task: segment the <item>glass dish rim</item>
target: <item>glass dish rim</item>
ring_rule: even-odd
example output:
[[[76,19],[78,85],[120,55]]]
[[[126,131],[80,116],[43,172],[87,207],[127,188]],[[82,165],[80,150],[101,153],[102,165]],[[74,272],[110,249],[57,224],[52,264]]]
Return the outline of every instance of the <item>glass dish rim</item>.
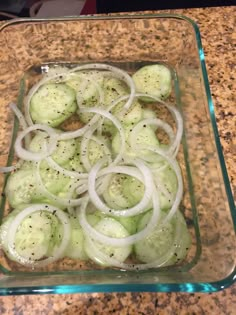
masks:
[[[170,283],[166,284],[162,283],[150,283],[111,284],[83,284],[40,286],[35,286],[0,288],[0,296],[11,295],[34,294],[61,294],[95,292],[203,292],[207,293],[222,290],[232,285],[236,280],[236,267],[230,275],[225,278],[215,282],[185,283]],[[228,175],[219,137],[215,114],[206,67],[200,32],[198,25],[193,20],[186,16],[180,14],[158,13],[144,13],[134,14],[126,13],[124,14],[100,15],[88,15],[61,17],[49,18],[22,18],[16,19],[3,23],[0,27],[0,32],[9,26],[23,23],[46,22],[52,22],[80,20],[103,20],[155,18],[170,18],[183,20],[191,25],[194,30],[200,63],[204,84],[210,116],[217,152],[219,159],[229,206],[235,231],[236,231],[236,214],[234,200]]]

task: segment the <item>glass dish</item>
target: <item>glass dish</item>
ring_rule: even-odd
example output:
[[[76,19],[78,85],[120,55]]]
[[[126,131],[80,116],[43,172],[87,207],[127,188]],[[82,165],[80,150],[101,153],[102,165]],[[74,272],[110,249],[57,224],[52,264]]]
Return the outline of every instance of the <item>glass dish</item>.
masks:
[[[49,67],[63,63],[76,64],[92,62],[103,62],[117,65],[131,71],[142,64],[153,63],[164,63],[172,70],[173,93],[170,100],[176,104],[182,113],[184,121],[184,134],[179,158],[183,174],[185,193],[180,207],[186,218],[192,238],[192,246],[186,259],[180,266],[137,272],[103,269],[95,267],[85,268],[70,264],[58,264],[51,269],[32,271],[12,267],[1,252],[0,257],[0,295],[22,294],[134,291],[154,291],[169,292],[174,291],[197,292],[213,292],[224,288],[233,283],[235,276],[235,228],[236,216],[234,210],[234,203],[218,135],[199,32],[197,25],[189,19],[182,16],[161,14],[163,15],[144,15],[97,17],[77,17],[43,20],[17,20],[7,23],[1,27],[0,38],[0,89],[1,123],[0,140],[1,146],[0,159],[1,165],[11,165],[13,158],[12,142],[18,129],[18,125],[7,104],[17,101],[20,106],[30,83]],[[5,197],[2,193],[1,202],[1,217],[5,215]],[[5,177],[0,175],[0,186],[4,187]]]

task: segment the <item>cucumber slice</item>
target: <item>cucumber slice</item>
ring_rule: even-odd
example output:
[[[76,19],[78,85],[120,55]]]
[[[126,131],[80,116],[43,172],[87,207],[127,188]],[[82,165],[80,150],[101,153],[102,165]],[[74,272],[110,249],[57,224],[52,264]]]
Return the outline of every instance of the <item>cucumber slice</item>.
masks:
[[[91,139],[89,142],[88,149],[88,157],[89,161],[92,166],[96,164],[100,159],[104,157],[105,153],[103,147],[95,141]],[[82,151],[81,154],[83,154]]]
[[[146,145],[150,146],[159,147],[159,142],[153,129],[148,125],[146,126],[141,128],[137,136],[136,144],[141,145]],[[156,158],[156,154],[144,149],[143,150],[139,150],[138,155],[131,149],[130,134],[133,128],[133,125],[125,126],[126,149],[126,154],[130,157],[146,157],[153,158],[154,162]],[[114,154],[118,154],[120,149],[120,138],[119,133],[116,133],[112,140],[112,147]]]
[[[142,262],[149,263],[153,262],[165,254],[166,251],[172,246],[174,234],[174,229],[173,224],[169,221],[161,230],[156,232],[155,229],[152,233],[142,240],[137,242],[134,246],[134,249],[137,259]],[[151,212],[147,212],[142,218],[138,224],[137,229],[138,232],[144,229],[147,224],[150,220]]]
[[[87,219],[88,223],[92,226],[95,226],[99,221],[105,217],[106,216],[99,211],[94,212],[96,213],[91,214],[87,214]]]
[[[95,240],[91,240],[86,237],[85,242],[85,248],[86,252],[90,259],[102,265],[107,265],[107,263],[101,259],[101,257],[96,256],[90,243],[91,241],[97,247],[99,251],[121,262],[125,261],[130,254],[132,250],[132,246],[116,247],[104,245],[99,242]],[[94,227],[97,231],[111,237],[121,238],[129,236],[128,231],[124,228],[122,224],[112,218],[107,217],[99,221]]]
[[[116,217],[115,219],[122,224],[124,228],[128,231],[130,235],[135,234],[137,230],[137,225],[143,215],[144,214],[140,214],[135,216],[129,217]]]
[[[103,104],[100,104],[99,99],[99,95],[97,87],[95,86],[91,80],[91,84],[88,84],[88,89],[87,94],[81,91],[81,96],[83,99],[82,106],[92,107],[93,106],[98,106],[104,108],[109,107],[113,101],[119,98],[120,96],[128,94],[128,90],[127,87],[121,80],[107,76],[104,76],[104,72],[100,72],[101,78],[97,82],[100,86],[102,90],[104,95],[104,99]],[[88,123],[94,114],[90,113],[82,113],[78,112],[81,122]],[[103,124],[108,126],[106,127],[111,127],[112,123],[109,120],[105,119]]]
[[[50,247],[54,247],[58,229],[59,223],[58,219],[52,214],[45,211],[37,211],[28,216],[22,221],[17,230],[14,243],[16,251],[19,255],[27,259],[32,260],[39,260],[47,256],[48,256],[48,251]],[[7,235],[10,231],[9,230],[10,225],[15,216],[22,210],[19,208],[14,210],[4,219],[4,223],[1,225],[0,232],[0,238],[1,244],[6,254],[11,260],[15,260],[15,257],[9,254],[7,240]]]
[[[48,163],[46,161],[42,161],[40,167],[40,173],[42,180],[43,183],[46,189],[53,194],[55,194],[61,197],[65,196],[67,193],[69,189],[69,187],[72,181],[69,177],[49,167]]]
[[[124,181],[127,176],[123,174],[113,174],[111,178],[108,188],[104,191],[103,196],[104,199],[108,206],[115,209],[121,209],[130,208],[131,204],[127,197],[124,194],[124,189],[123,185]]]
[[[112,103],[120,97],[128,94],[130,92],[129,91],[126,85],[121,80],[114,78],[110,77],[106,77],[104,81],[103,87],[104,95],[104,102],[103,106],[104,108],[108,108]],[[112,122],[108,119],[104,119],[103,127],[103,131],[106,132],[113,134],[115,132],[116,128],[113,126]],[[119,102],[111,111],[111,113],[116,116],[116,114],[120,112],[120,111],[123,107],[125,103],[126,102]],[[128,116],[127,118],[126,117],[127,121],[129,120]],[[130,119],[132,116],[132,114],[130,114]]]
[[[157,117],[156,113],[153,110],[146,108],[144,109],[143,110],[143,115],[142,119],[144,120],[145,119],[153,119],[157,118]],[[158,127],[154,125],[150,125],[150,126],[155,132],[158,128]]]
[[[166,166],[165,168],[162,168],[158,171],[153,171],[154,176],[154,180],[156,184],[159,198],[160,202],[160,206],[162,210],[166,210],[170,208],[172,206],[178,187],[178,182],[175,173],[171,167]],[[164,191],[162,191],[161,185],[164,189]]]
[[[34,166],[30,163],[24,163],[20,169],[13,173],[9,176],[5,190],[6,195],[9,203],[13,208],[17,208],[19,206],[23,204],[28,204],[34,202],[45,202],[53,205],[56,203],[47,199],[40,193],[36,179]],[[40,172],[42,180],[47,190],[53,194],[63,198],[67,195],[72,180],[68,177],[56,171],[49,167],[46,161],[42,161],[40,169]]]
[[[34,260],[38,260],[46,256],[48,249],[50,241],[54,238],[54,232],[52,235],[52,231],[50,215],[45,215],[44,211],[40,212],[36,212],[29,216],[24,219],[20,225],[16,234],[15,241],[15,246],[17,253],[21,256],[25,258]]]
[[[73,156],[69,158],[69,162],[64,167],[69,170],[76,171],[81,173],[85,172],[85,170],[81,161],[80,156],[80,149],[81,139],[76,139],[75,142],[76,140],[75,152]]]
[[[78,104],[79,107],[91,107],[96,106],[101,103],[99,102],[100,98],[98,88],[99,85],[102,89],[104,78],[104,71],[91,71],[81,71],[73,73],[71,77],[65,82],[74,89],[77,95],[77,99],[81,101]],[[83,123],[88,123],[94,114],[90,113],[80,113],[78,110],[78,114],[80,119]]]
[[[44,197],[38,192],[37,188],[37,184],[35,176],[31,166],[28,165],[25,169],[23,168],[18,170],[10,175],[7,181],[7,184],[5,190],[6,195],[9,203],[13,208],[17,208],[19,205],[31,203],[34,198],[34,201],[40,201]]]
[[[137,242],[134,246],[134,249],[137,259],[142,262],[149,263],[153,262],[162,256],[170,249],[173,244],[176,224],[181,224],[180,244],[175,250],[170,258],[165,264],[165,266],[173,264],[177,261],[184,259],[191,242],[190,236],[184,219],[181,213],[178,211],[176,216],[166,223],[160,231],[155,230],[142,240]],[[138,225],[137,230],[140,231],[145,227],[151,216],[151,212],[148,212],[143,216]],[[162,213],[162,218],[163,220],[166,214]]]
[[[85,171],[84,169],[83,162],[80,160],[87,156],[90,164],[92,166],[98,162],[101,158],[105,156],[106,152],[103,143],[109,148],[111,146],[110,143],[106,137],[102,136],[98,136],[94,135],[94,138],[98,140],[98,142],[97,143],[94,139],[90,139],[84,151],[81,148],[81,140],[77,140],[77,145],[76,154],[73,159],[70,160],[75,163],[75,168],[76,170],[82,168],[84,172]],[[101,140],[102,144],[99,143],[99,140]]]
[[[68,118],[75,112],[77,108],[76,101],[76,96],[74,90],[66,84],[49,83],[49,84],[42,85],[32,97],[30,104],[30,112],[32,119],[34,123],[40,123],[55,127],[59,125]]]
[[[170,95],[171,91],[171,73],[169,69],[165,66],[160,64],[156,64],[154,65],[148,65],[143,67],[133,74],[133,79],[138,93],[149,94],[161,99],[166,99]],[[142,101],[153,102],[153,100],[147,97],[141,97]]]
[[[157,118],[157,117],[156,113],[152,110],[148,108],[144,108],[146,109],[143,109],[143,119],[153,119]],[[153,126],[156,128],[158,127]]]
[[[77,217],[70,216],[71,230],[70,240],[66,250],[65,255],[66,256],[70,258],[75,259],[87,260],[89,258],[88,257],[84,249],[84,233]]]
[[[69,139],[71,140],[58,141],[56,150],[55,151],[51,156],[52,158],[57,164],[62,165],[68,162],[70,158],[74,156],[76,149],[76,140],[74,139]],[[44,132],[38,131],[40,132],[37,132],[33,139],[31,141],[29,146],[29,150],[33,152],[38,152],[42,150],[43,149],[43,145],[47,140],[48,142],[48,135]]]
[[[114,219],[123,225],[124,228],[128,231],[130,235],[133,234],[135,234],[137,229],[137,225],[143,215],[144,214],[139,214],[141,215],[138,215],[130,217],[119,217],[109,216],[109,217]],[[91,226],[95,226],[100,220],[106,218],[104,217],[108,217],[106,215],[99,211],[96,211],[92,214],[88,214],[87,216],[87,220]]]
[[[127,176],[123,182],[123,193],[130,203],[130,208],[140,202],[143,196],[145,189],[145,187],[142,182],[135,178],[130,176]]]
[[[179,245],[176,248],[175,252],[173,256],[168,263],[168,265],[170,265],[181,262],[183,260],[184,260],[191,246],[192,240],[191,241],[191,236],[188,230],[186,222],[183,215],[179,210],[177,213],[176,221],[177,220],[178,220],[178,224],[180,224],[180,228],[181,232]]]
[[[71,73],[70,77],[66,80],[66,84],[75,90],[75,91],[80,98],[81,96],[82,105],[85,106],[93,106],[98,102],[99,98],[99,94],[96,85],[97,84],[101,86],[102,86],[104,79],[104,73],[105,72],[101,71],[87,70],[89,71],[82,71]],[[96,84],[94,84],[95,81]]]
[[[113,101],[124,95],[127,95],[129,92],[129,90],[126,84],[122,81],[118,79],[110,77],[106,77],[103,84],[104,94],[104,107],[108,107]],[[116,106],[113,110],[115,111]],[[119,105],[120,104],[116,105],[119,106]]]
[[[119,114],[121,112],[124,105],[123,101],[122,103],[122,107],[118,109],[117,107],[115,108],[114,115],[120,118],[121,123],[124,125],[132,125],[136,124],[142,119],[143,113],[142,107],[140,103],[136,101],[132,104],[132,105],[129,110],[124,113],[122,118]]]

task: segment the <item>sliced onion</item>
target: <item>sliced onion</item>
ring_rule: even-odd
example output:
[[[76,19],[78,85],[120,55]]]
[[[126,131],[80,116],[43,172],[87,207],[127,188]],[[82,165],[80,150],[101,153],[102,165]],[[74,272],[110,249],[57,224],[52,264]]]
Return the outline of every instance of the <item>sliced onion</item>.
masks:
[[[144,229],[139,232],[136,233],[127,237],[121,238],[115,238],[107,236],[99,232],[91,226],[88,222],[86,218],[86,208],[87,204],[85,203],[81,206],[79,214],[80,223],[83,228],[85,233],[90,237],[103,244],[120,247],[125,246],[132,245],[138,241],[141,240],[151,233],[155,228],[159,220],[160,216],[160,206],[158,197],[157,193],[154,193],[152,197],[153,207],[152,215],[148,223]]]
[[[46,125],[38,124],[36,124],[31,126],[20,132],[16,140],[15,145],[15,150],[18,157],[24,160],[33,161],[39,161],[49,156],[53,153],[56,148],[57,142],[57,135],[54,129]],[[49,137],[49,141],[47,146],[47,150],[43,150],[39,152],[32,152],[23,148],[22,145],[22,141],[25,136],[31,132],[37,130],[43,130],[48,133]]]
[[[109,184],[112,177],[112,174],[107,174],[109,175],[99,177],[97,180],[97,194],[99,195],[101,195],[106,191],[104,190],[108,189]]]
[[[28,207],[23,210],[18,214],[16,216],[12,221],[9,227],[7,235],[7,241],[9,253],[20,263],[24,265],[28,265],[40,267],[45,266],[63,257],[65,251],[67,247],[70,237],[71,230],[70,223],[69,219],[65,212],[58,208],[47,204],[35,204]],[[39,261],[34,261],[27,259],[23,256],[19,255],[15,249],[14,242],[15,244],[15,238],[18,228],[24,219],[28,216],[37,211],[46,211],[55,214],[61,222],[63,226],[63,237],[59,247],[54,249],[53,257],[49,257]]]
[[[27,122],[26,122],[25,118],[20,110],[15,103],[10,103],[9,106],[12,111],[13,111],[17,118],[23,130],[27,128],[28,126]],[[30,140],[31,142],[31,138],[30,134],[27,134],[25,138],[25,144],[27,149],[29,146]]]
[[[18,160],[16,164],[12,166],[0,167],[0,173],[7,173],[12,172],[20,168],[24,162],[23,160]]]
[[[78,186],[77,185],[76,192],[78,195],[85,193],[86,191],[87,193],[88,188],[88,184],[86,181],[85,183]]]
[[[26,129],[28,126],[26,121],[25,118],[20,110],[15,103],[10,103],[9,106],[10,108],[14,113],[19,121],[19,122],[23,129]]]
[[[142,161],[138,160],[134,160],[133,163],[138,169],[142,175],[145,187],[145,191],[144,192],[143,197],[140,202],[133,207],[126,209],[119,209],[121,210],[112,209],[109,207],[101,200],[96,191],[96,179],[101,168],[105,161],[102,159],[92,168],[89,174],[88,181],[88,190],[89,196],[91,201],[98,210],[109,215],[127,217],[136,215],[140,213],[144,212],[150,201],[153,193],[153,187],[154,187],[152,175],[149,169],[145,165]],[[126,168],[122,173],[123,173],[131,176],[135,174],[128,172]],[[114,172],[114,168],[111,172],[108,167],[107,174]],[[103,174],[105,173],[103,170]]]

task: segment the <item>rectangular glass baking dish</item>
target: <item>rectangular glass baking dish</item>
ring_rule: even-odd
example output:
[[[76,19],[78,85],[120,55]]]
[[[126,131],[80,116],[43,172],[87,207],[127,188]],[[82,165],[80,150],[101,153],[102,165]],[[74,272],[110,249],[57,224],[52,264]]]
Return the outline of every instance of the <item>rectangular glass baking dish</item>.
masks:
[[[0,257],[0,295],[22,294],[133,291],[158,291],[213,292],[224,288],[232,284],[235,278],[235,227],[236,217],[233,198],[219,140],[204,59],[199,30],[194,22],[184,16],[160,14],[162,15],[151,15],[76,17],[45,20],[22,19],[9,22],[0,28],[0,115],[1,123],[0,138],[1,148],[0,157],[1,165],[11,165],[13,157],[11,141],[17,131],[18,126],[8,106],[13,101],[21,105],[26,89],[22,80],[23,75],[29,80],[40,74],[48,65],[65,63],[76,64],[92,62],[112,63],[127,69],[150,63],[164,63],[172,70],[174,101],[182,113],[184,121],[184,132],[181,155],[185,191],[181,207],[185,215],[192,238],[192,247],[185,262],[179,266],[154,270],[134,272],[108,269],[103,270],[96,268],[59,267],[52,270],[28,271],[16,270],[7,264],[2,253]],[[4,214],[4,193],[1,198],[1,218]],[[5,178],[1,174],[0,184],[3,188]]]

